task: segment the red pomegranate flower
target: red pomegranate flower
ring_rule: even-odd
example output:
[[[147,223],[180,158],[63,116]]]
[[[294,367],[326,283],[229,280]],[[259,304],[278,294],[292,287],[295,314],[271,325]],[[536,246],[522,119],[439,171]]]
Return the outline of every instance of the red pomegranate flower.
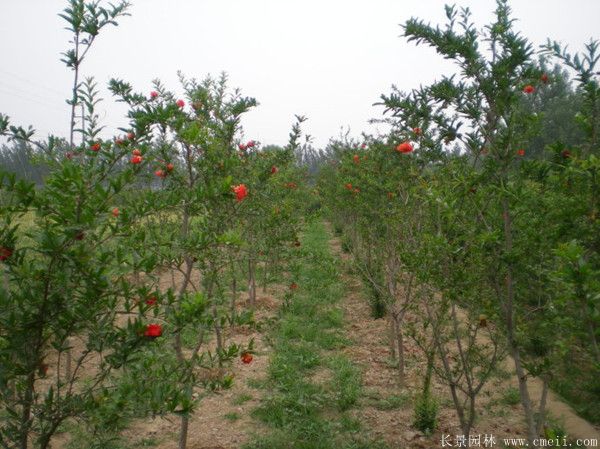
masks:
[[[407,141],[400,144],[396,147],[396,151],[401,152],[399,153],[407,154],[413,151],[414,149],[411,143]]]
[[[127,135],[127,138],[130,140],[134,140],[135,138],[135,134],[133,132],[129,132]]]
[[[523,156],[525,155],[525,151],[524,149],[521,149],[517,150],[517,155],[519,156]]]
[[[566,149],[561,152],[561,156],[566,159],[570,158],[571,156],[571,152],[567,149]]]
[[[276,166],[272,166],[271,170],[271,174],[276,174],[278,172],[278,168]]]
[[[358,164],[360,163],[360,159],[359,156],[355,154],[353,157],[353,159],[354,163]]]
[[[150,92],[150,95],[151,99],[156,99],[158,96],[159,95],[157,91],[154,91]]]
[[[176,103],[177,107],[182,108],[185,106],[185,102],[183,100],[179,99]]]
[[[151,338],[156,338],[161,336],[162,334],[162,326],[159,324],[148,324],[145,329],[144,336]]]
[[[245,151],[247,148],[246,144],[242,144],[244,143],[238,145],[238,146],[241,151]]]
[[[115,217],[118,217],[120,213],[119,209],[115,207],[112,211],[112,215]]]
[[[174,168],[174,165],[172,163],[168,163],[166,166],[166,168],[168,172],[172,172]]]
[[[166,173],[163,170],[159,169],[155,171],[155,175],[160,178],[164,178],[166,177]]]
[[[247,142],[246,145],[247,148],[253,148],[255,145],[255,141],[251,140]]]
[[[138,155],[134,155],[130,160],[131,163],[135,165],[139,164],[141,163],[143,159],[142,157]]]
[[[349,190],[352,190],[353,187],[351,183],[347,183],[346,185],[345,183],[345,188]]]
[[[527,94],[530,94],[534,92],[535,91],[535,87],[531,85],[527,85],[523,88],[523,92]]]
[[[156,296],[151,296],[145,300],[145,304],[151,306],[155,304],[156,304],[157,300]]]
[[[362,143],[364,144],[361,144],[361,149],[366,149],[367,146],[366,143]]]
[[[140,150],[139,149],[135,149],[132,151],[132,155],[135,156],[141,156],[142,154]]]
[[[12,250],[8,248],[2,246],[1,248],[0,246],[0,261],[4,261],[8,259],[12,254]]]
[[[101,144],[99,143],[94,143],[90,148],[92,151],[97,152],[101,149]]]
[[[422,131],[420,127],[417,127],[413,128],[413,131],[415,135],[421,135],[422,133]]]
[[[549,78],[547,74],[545,73],[543,73],[540,78],[541,81],[545,84],[547,84],[549,80]]]
[[[236,196],[237,201],[240,202],[247,196],[248,192],[248,190],[245,184],[240,184],[232,188]]]
[[[245,352],[241,354],[241,361],[245,364],[249,364],[251,363],[253,359],[253,355],[252,354],[248,352]]]

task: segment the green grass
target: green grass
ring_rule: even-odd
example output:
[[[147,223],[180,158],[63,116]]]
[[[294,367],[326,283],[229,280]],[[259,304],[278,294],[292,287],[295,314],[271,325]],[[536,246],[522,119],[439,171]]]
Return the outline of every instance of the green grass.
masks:
[[[376,409],[385,411],[390,410],[394,410],[399,409],[404,407],[408,404],[410,400],[410,396],[406,394],[402,395],[392,395],[385,398],[382,398],[374,402],[373,405]]]
[[[253,396],[249,394],[243,393],[234,398],[232,401],[232,404],[238,406],[243,404],[253,399]]]
[[[230,421],[236,421],[240,419],[241,417],[241,415],[239,413],[235,412],[229,412],[231,413],[226,413],[224,416],[224,418]]]
[[[345,412],[357,404],[362,394],[361,372],[347,357],[335,352],[350,343],[342,334],[343,313],[338,303],[343,296],[344,288],[340,281],[337,261],[329,254],[328,235],[322,223],[316,222],[310,224],[304,237],[299,257],[290,266],[291,276],[300,287],[287,306],[281,308],[278,321],[271,331],[270,338],[273,347],[264,394],[260,405],[252,412],[252,416],[269,426],[270,432],[257,438],[245,446],[246,449],[329,449],[380,448],[384,446],[365,437],[360,421]]]
[[[510,406],[514,406],[519,404],[521,402],[519,390],[517,388],[511,387],[510,387],[503,393],[501,401],[505,404]]]

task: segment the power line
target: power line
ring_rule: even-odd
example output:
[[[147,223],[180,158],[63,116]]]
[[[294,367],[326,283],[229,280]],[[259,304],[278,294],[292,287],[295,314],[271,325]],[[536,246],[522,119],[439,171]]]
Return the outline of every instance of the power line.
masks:
[[[36,98],[44,101],[51,104],[58,102],[59,100],[55,98],[51,98],[40,94],[32,90],[22,88],[11,85],[6,83],[2,80],[0,80],[0,88],[1,88],[7,91],[14,91],[19,92],[23,95]],[[62,103],[65,103],[65,99],[62,97]]]
[[[61,96],[62,97],[64,97],[65,93],[61,92],[56,89],[34,81],[3,69],[0,69],[0,73],[7,75],[19,80],[28,84],[34,85],[38,85],[39,86],[45,90],[48,90],[53,92]]]
[[[8,95],[28,101],[34,103],[53,109],[63,112],[67,112],[67,108],[60,108],[55,104],[48,103],[41,101],[38,99],[23,95],[18,94],[0,86],[0,90],[3,94]]]

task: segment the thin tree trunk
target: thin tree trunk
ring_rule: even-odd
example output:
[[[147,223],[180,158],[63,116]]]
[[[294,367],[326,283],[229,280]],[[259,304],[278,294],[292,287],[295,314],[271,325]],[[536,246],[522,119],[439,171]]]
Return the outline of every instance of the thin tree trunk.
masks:
[[[231,319],[230,323],[232,326],[235,325],[236,319],[236,313],[237,291],[237,280],[236,278],[235,265],[232,257],[230,260],[232,280],[231,285],[232,292],[230,307],[230,311]]]
[[[33,401],[35,378],[35,373],[32,369],[27,378],[24,396],[22,413],[21,414],[21,422],[20,449],[28,449],[29,431],[31,427],[31,412]]]
[[[538,418],[536,430],[537,435],[540,435],[545,424],[546,416],[546,409],[547,399],[549,387],[549,380],[547,376],[543,376],[543,386],[538,413]]]
[[[187,445],[187,441],[189,424],[189,416],[187,415],[182,415],[181,417],[180,432],[179,436],[178,449],[186,449]]]
[[[395,327],[394,320],[391,314],[391,313],[387,316],[389,316],[389,323],[388,327],[389,335],[389,341],[391,356],[393,361],[396,361],[397,357],[396,356],[396,348]]]
[[[249,302],[251,307],[254,308],[256,304],[256,291],[255,268],[255,261],[253,257],[252,253],[250,253],[248,259],[248,276]]]
[[[504,309],[507,328],[507,333],[509,350],[515,364],[515,371],[518,378],[520,395],[527,425],[527,432],[530,446],[537,437],[537,436],[532,404],[527,385],[527,378],[522,364],[519,350],[515,335],[514,310],[514,283],[512,271],[512,267],[509,263],[507,270],[505,281],[506,287],[506,295],[504,299]],[[512,233],[512,223],[509,205],[507,198],[502,200],[504,228],[504,238],[505,252],[508,254],[512,253],[513,248]]]
[[[393,315],[394,327],[394,333],[397,347],[398,363],[398,375],[399,385],[404,388],[405,385],[405,372],[404,349],[403,334],[400,322],[397,315]]]

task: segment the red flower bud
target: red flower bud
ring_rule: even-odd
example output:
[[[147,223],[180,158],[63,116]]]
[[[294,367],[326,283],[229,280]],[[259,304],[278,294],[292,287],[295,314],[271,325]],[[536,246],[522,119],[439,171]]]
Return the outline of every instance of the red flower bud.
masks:
[[[161,336],[162,334],[162,326],[159,324],[148,324],[145,329],[144,336],[148,337],[153,339]]]
[[[12,254],[13,253],[11,249],[7,248],[2,246],[1,248],[0,246],[0,261],[4,261],[8,259]]]
[[[523,156],[525,155],[525,151],[524,149],[521,149],[517,150],[517,155],[519,156]]]
[[[168,163],[166,166],[166,168],[168,172],[172,172],[174,168],[174,165],[172,163]]]
[[[135,155],[130,160],[131,163],[135,165],[140,164],[142,162],[143,158],[141,156]]]
[[[358,164],[360,163],[360,159],[359,156],[355,154],[353,157],[353,159],[354,163]]]
[[[278,172],[278,168],[276,166],[272,166],[271,170],[271,174],[276,174]]]
[[[247,352],[245,352],[241,354],[241,361],[245,364],[249,364],[251,363],[253,359],[253,355]]]
[[[156,99],[158,96],[159,95],[157,91],[154,91],[150,92],[150,95],[151,99]]]
[[[134,140],[135,138],[135,134],[132,132],[131,132],[127,134],[127,138],[130,140]]]
[[[415,135],[421,135],[422,133],[422,131],[420,127],[417,127],[413,128],[413,131]]]
[[[253,148],[255,145],[255,141],[251,140],[247,142],[246,147],[249,148]]]
[[[545,84],[547,84],[549,80],[549,78],[547,74],[545,73],[543,73],[540,78],[541,81]]]
[[[161,171],[160,169],[155,171],[155,175],[160,178],[164,178],[166,177],[166,173],[162,170]]]
[[[139,149],[135,149],[132,151],[132,155],[135,156],[141,156],[142,154],[140,150]]]
[[[247,196],[248,192],[248,190],[244,183],[236,186],[232,187],[232,189],[236,195],[236,198],[238,202],[240,202]]]
[[[118,217],[120,213],[119,209],[115,207],[112,211],[112,215],[115,217]]]
[[[239,146],[238,146],[241,151],[245,151],[247,148],[246,144],[239,144]]]
[[[523,88],[523,92],[527,94],[530,94],[534,92],[535,91],[535,87],[531,85],[527,85]]]
[[[182,108],[185,106],[185,102],[183,100],[179,99],[176,103],[177,107]]]
[[[94,143],[90,148],[92,151],[97,152],[101,149],[101,144],[99,143]]]
[[[414,149],[411,143],[409,142],[403,142],[396,147],[396,151],[401,152],[399,153],[407,154],[413,151]]]

